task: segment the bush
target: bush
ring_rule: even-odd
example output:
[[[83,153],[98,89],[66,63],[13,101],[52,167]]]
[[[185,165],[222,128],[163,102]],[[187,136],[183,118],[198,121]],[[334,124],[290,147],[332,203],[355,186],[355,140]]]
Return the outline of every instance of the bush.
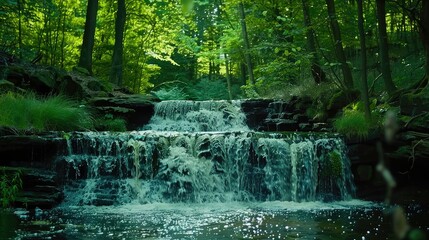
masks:
[[[6,94],[0,95],[0,126],[9,127],[18,130],[46,131],[55,130],[69,131],[87,129],[92,128],[92,119],[88,111],[81,107],[80,107],[74,102],[61,96],[53,96],[42,99],[37,98],[34,94],[29,94],[23,95],[12,93],[8,93]]]
[[[16,199],[17,196],[19,192],[22,188],[22,182],[21,173],[22,172],[18,171],[14,174],[11,175],[6,173],[3,167],[3,173],[0,179],[1,204],[2,207],[5,208],[9,207]]]
[[[113,119],[113,117],[111,114],[107,114],[107,115],[99,119],[94,123],[95,127],[96,130],[103,131],[107,131],[122,132],[127,131],[126,125],[126,121],[123,119]]]
[[[363,112],[357,111],[347,111],[339,118],[335,120],[334,125],[335,129],[340,133],[345,135],[348,138],[356,137],[360,139],[364,139],[368,137],[370,126],[368,122],[365,118],[365,114]]]
[[[377,131],[382,125],[382,115],[389,109],[393,109],[387,104],[378,104],[376,99],[370,99],[371,120],[367,120],[364,113],[364,105],[361,101],[350,104],[344,108],[342,116],[335,120],[334,126],[338,132],[343,134],[349,138],[356,137],[359,139],[364,139],[368,137],[370,131]]]
[[[221,100],[228,99],[228,89],[225,81],[219,80],[210,80],[207,78],[202,78],[200,81],[193,86],[188,88],[188,92],[191,98],[191,99],[200,100]]]
[[[161,88],[160,90],[152,92],[161,100],[184,100],[188,98],[187,94],[183,91],[183,89],[177,87],[174,87],[170,88]]]

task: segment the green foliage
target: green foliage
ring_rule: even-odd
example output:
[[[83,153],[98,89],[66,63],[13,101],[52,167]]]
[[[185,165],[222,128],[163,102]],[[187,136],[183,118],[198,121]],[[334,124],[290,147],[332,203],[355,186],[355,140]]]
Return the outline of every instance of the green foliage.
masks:
[[[3,173],[0,179],[0,185],[1,197],[2,207],[5,208],[9,207],[16,199],[17,196],[19,192],[22,188],[22,181],[21,177],[22,173],[19,171],[12,175],[6,174],[5,170],[3,168]]]
[[[53,96],[42,99],[37,98],[34,94],[21,95],[13,93],[9,93],[0,95],[0,126],[10,127],[19,130],[47,131],[52,130],[58,130],[67,131],[87,129],[92,128],[92,119],[86,108],[79,107],[76,103],[61,96]]]
[[[188,99],[188,95],[184,92],[184,90],[178,87],[173,87],[169,88],[162,88],[156,91],[153,91],[154,94],[161,100],[183,100]]]
[[[335,120],[334,125],[335,129],[340,133],[345,135],[346,137],[351,138],[356,137],[360,139],[364,139],[368,137],[370,126],[368,122],[365,118],[365,114],[363,112],[357,111],[346,111],[348,112],[344,112],[342,116]]]
[[[338,132],[345,135],[346,137],[351,138],[355,137],[359,139],[364,139],[368,137],[370,131],[375,130],[381,126],[381,115],[385,110],[386,105],[381,105],[377,106],[377,99],[372,99],[370,107],[371,111],[371,120],[367,120],[365,116],[363,108],[364,108],[362,101],[350,104],[344,108],[342,116],[335,120],[334,126]]]
[[[342,176],[343,170],[342,172],[343,166],[342,160],[341,158],[341,154],[337,151],[333,151],[329,153],[329,175],[333,176],[335,178],[339,178]]]
[[[225,81],[217,80],[213,80],[211,81],[207,78],[203,78],[193,86],[192,87],[188,87],[187,91],[189,94],[191,99],[200,100],[215,100],[228,99],[228,90]]]
[[[126,121],[123,119],[118,118],[114,119],[112,114],[106,114],[103,118],[99,118],[94,122],[94,126],[96,130],[103,131],[122,132],[127,131],[126,125]]]

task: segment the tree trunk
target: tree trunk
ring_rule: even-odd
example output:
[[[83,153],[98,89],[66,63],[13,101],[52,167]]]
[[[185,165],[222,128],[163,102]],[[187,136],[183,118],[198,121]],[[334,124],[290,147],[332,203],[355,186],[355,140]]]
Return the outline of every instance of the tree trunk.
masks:
[[[361,53],[361,79],[362,83],[361,90],[361,98],[364,104],[365,115],[367,120],[371,120],[371,116],[368,92],[367,73],[367,59],[366,46],[365,31],[364,26],[363,5],[362,0],[357,0],[358,10],[358,25],[360,41]]]
[[[94,40],[96,27],[96,19],[98,7],[98,0],[88,0],[86,19],[84,30],[83,40],[82,45],[80,57],[78,66],[87,69],[90,74],[92,74],[92,56],[94,44]]]
[[[22,0],[17,0],[18,14],[18,44],[19,56],[21,60],[23,56],[22,53],[22,17],[21,17],[23,9]]]
[[[311,63],[311,72],[314,79],[316,83],[320,83],[326,81],[326,75],[322,68],[320,67],[319,58],[317,54],[316,47],[315,32],[312,25],[308,2],[307,0],[302,0],[302,4],[304,17],[304,23],[306,28],[306,32],[307,44],[308,50],[312,55],[310,59]]]
[[[232,100],[231,83],[231,78],[230,74],[229,65],[228,55],[225,53],[224,52],[225,64],[226,72],[226,76],[228,92],[229,100]]]
[[[379,47],[381,63],[381,70],[386,90],[389,95],[396,91],[396,87],[393,82],[391,75],[390,63],[388,49],[389,49],[388,44],[388,39],[386,30],[385,7],[385,0],[376,0],[377,8],[377,19],[378,23],[379,41]]]
[[[341,65],[344,81],[344,86],[348,89],[353,89],[353,79],[350,67],[347,63],[346,58],[342,44],[341,33],[339,25],[337,20],[334,2],[334,0],[326,0],[327,7],[330,24],[331,29],[335,46],[335,53],[338,60]]]
[[[118,0],[118,9],[116,17],[115,26],[115,41],[112,60],[112,65],[110,79],[111,82],[118,85],[118,86],[122,86],[123,78],[123,40],[125,23],[126,19],[126,15],[125,0]]]
[[[251,85],[254,86],[255,82],[253,72],[253,68],[250,53],[250,45],[248,37],[247,26],[246,27],[245,17],[244,6],[242,2],[240,2],[238,6],[238,8],[240,16],[241,29],[244,45],[245,54],[244,52],[246,62],[249,79]]]
[[[426,59],[426,64],[425,66],[426,76],[429,77],[429,1],[427,0],[423,0],[422,2],[421,18],[420,31],[420,35],[426,54],[425,53]]]

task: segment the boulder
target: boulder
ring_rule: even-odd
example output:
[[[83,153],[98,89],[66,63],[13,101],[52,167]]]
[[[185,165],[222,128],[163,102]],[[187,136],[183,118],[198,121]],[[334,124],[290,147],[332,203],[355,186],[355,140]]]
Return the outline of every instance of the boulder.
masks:
[[[410,94],[412,93],[402,95],[400,99],[400,108],[401,114],[410,116],[414,116],[428,111],[429,101],[429,96],[428,96],[423,92],[419,94]]]
[[[46,68],[31,68],[28,72],[29,78],[29,82],[30,88],[40,94],[45,95],[46,95],[52,92],[52,91],[56,85],[56,81],[55,74],[56,73],[51,70]]]
[[[127,122],[127,130],[135,130],[140,128],[144,125],[148,123],[154,113],[154,103],[160,101],[155,96],[148,95],[113,93],[114,97],[96,97],[89,100],[89,104],[97,110],[98,114],[102,116],[107,114],[111,114],[115,118],[124,118]]]

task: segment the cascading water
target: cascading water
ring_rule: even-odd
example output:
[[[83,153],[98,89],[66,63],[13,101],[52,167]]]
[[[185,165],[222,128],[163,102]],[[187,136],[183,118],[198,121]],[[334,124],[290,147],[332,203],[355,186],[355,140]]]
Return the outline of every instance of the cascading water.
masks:
[[[354,190],[349,162],[345,153],[345,145],[339,137],[324,135],[308,135],[252,132],[245,124],[245,115],[241,112],[239,102],[215,101],[200,102],[184,101],[169,101],[156,104],[155,114],[149,124],[141,131],[121,133],[74,133],[69,139],[69,153],[60,157],[58,165],[64,169],[67,181],[65,190],[67,203],[73,205],[107,205],[134,202],[144,203],[163,202],[190,202],[195,203],[245,201],[296,201],[337,200],[350,198]]]

